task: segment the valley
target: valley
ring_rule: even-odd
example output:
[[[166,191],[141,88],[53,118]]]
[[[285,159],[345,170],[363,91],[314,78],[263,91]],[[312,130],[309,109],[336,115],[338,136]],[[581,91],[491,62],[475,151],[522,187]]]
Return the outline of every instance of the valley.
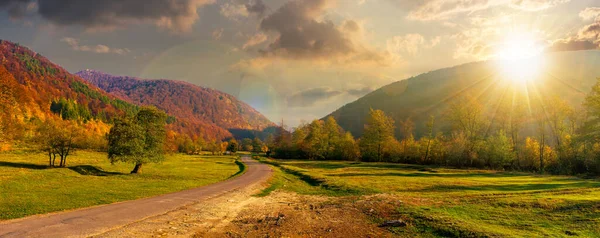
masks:
[[[0,234],[0,238],[25,237],[222,237],[227,238],[266,237],[600,237],[600,7],[598,0],[351,0],[120,0],[71,1],[59,0],[0,0]]]

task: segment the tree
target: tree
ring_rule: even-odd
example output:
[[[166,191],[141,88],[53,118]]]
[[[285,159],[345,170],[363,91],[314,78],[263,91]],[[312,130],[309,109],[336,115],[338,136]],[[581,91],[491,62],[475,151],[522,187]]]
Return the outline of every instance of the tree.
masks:
[[[253,149],[252,143],[253,143],[252,139],[248,138],[244,138],[241,143],[241,147],[243,151],[252,151]]]
[[[220,154],[224,154],[226,152],[229,145],[229,143],[227,142],[220,142],[220,144],[218,146],[219,152]]]
[[[235,139],[231,139],[228,144],[227,147],[226,151],[233,152],[231,153],[236,153],[238,149],[238,143]]]
[[[263,142],[257,137],[255,137],[252,141],[252,148],[253,152],[258,153],[262,152],[266,152],[267,151],[262,151],[262,147],[265,146]]]
[[[323,129],[323,121],[319,120],[314,120],[308,127],[309,132],[305,140],[307,145],[306,152],[308,156],[308,159],[312,160],[317,159],[325,159],[328,145],[327,142],[327,136]]]
[[[325,138],[324,142],[325,152],[324,156],[330,159],[335,151],[340,145],[342,138],[344,135],[342,128],[338,124],[336,120],[330,115],[325,121],[323,125],[323,131]]]
[[[513,155],[512,146],[509,139],[503,130],[499,130],[493,135],[486,138],[486,142],[483,147],[483,151],[482,156],[484,159],[487,166],[491,168],[502,168],[512,164],[513,160]]]
[[[582,139],[590,143],[600,142],[600,78],[598,78],[596,84],[592,88],[591,92],[586,96],[584,104],[587,114],[587,119],[582,130],[581,139]]]
[[[346,160],[356,160],[360,159],[361,154],[360,149],[350,132],[346,132],[344,135],[336,145],[334,149],[334,158]]]
[[[143,165],[150,162],[159,162],[165,159],[165,155],[164,146],[166,134],[165,128],[167,115],[163,112],[154,107],[142,107],[134,118],[126,118],[116,121],[108,136],[108,157],[112,163],[119,162],[131,162],[135,164],[134,169],[130,172],[133,174],[141,173]]]
[[[463,138],[465,143],[463,155],[456,158],[469,158],[469,166],[473,166],[474,160],[476,157],[475,149],[484,135],[483,131],[486,127],[486,122],[483,116],[483,106],[477,102],[475,98],[469,97],[465,97],[457,100],[453,103],[450,106],[447,117],[457,135],[462,134],[461,141]]]
[[[539,137],[539,145],[538,149],[539,161],[539,172],[543,174],[545,167],[545,157],[546,153],[544,153],[544,152],[546,148],[546,141],[547,133],[546,135],[547,127],[547,123],[545,110],[542,108],[543,109],[539,109],[536,116],[537,120],[537,133]]]
[[[363,136],[360,141],[360,147],[363,154],[366,158],[368,160],[382,161],[387,146],[395,141],[394,134],[394,130],[395,128],[393,119],[380,110],[375,110],[371,109],[364,131]]]
[[[401,144],[400,151],[401,149],[401,155],[405,161],[409,161],[415,157],[416,157],[416,154],[418,145],[415,141],[413,133],[414,127],[414,122],[409,118],[408,118],[404,121],[400,121],[402,136],[403,134],[403,138],[400,144]]]
[[[432,145],[432,141],[434,140],[434,134],[435,118],[434,116],[430,116],[430,118],[428,122],[427,123],[427,141],[426,150],[424,158],[424,161],[427,162],[429,161],[430,149]]]
[[[62,121],[60,120],[54,121],[50,119],[37,128],[38,134],[37,140],[38,139],[42,146],[42,151],[47,152],[49,157],[49,167],[55,167],[56,158],[57,154],[60,158],[59,167],[66,167],[67,158],[74,150],[76,143],[80,138],[81,130],[75,122]]]

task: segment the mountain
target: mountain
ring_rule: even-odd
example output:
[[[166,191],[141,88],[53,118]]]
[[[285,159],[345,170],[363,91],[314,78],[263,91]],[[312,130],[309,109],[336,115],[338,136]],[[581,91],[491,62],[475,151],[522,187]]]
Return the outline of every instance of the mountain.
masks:
[[[478,103],[483,105],[491,121],[503,113],[498,113],[498,106],[503,102],[511,102],[516,100],[529,105],[529,115],[540,108],[551,107],[546,101],[553,97],[557,97],[568,102],[571,106],[580,107],[585,97],[600,74],[600,51],[578,51],[574,52],[566,52],[548,53],[539,58],[539,62],[531,62],[538,59],[517,60],[513,62],[501,61],[488,61],[471,63],[433,71],[390,84],[372,92],[357,100],[342,107],[327,116],[333,116],[344,129],[349,131],[357,137],[362,135],[365,121],[370,109],[381,109],[396,120],[397,133],[400,137],[401,122],[409,118],[415,123],[415,134],[419,136],[425,134],[425,122],[433,115],[438,123],[437,128],[443,129],[448,126],[443,123],[450,104],[463,97],[475,98]]]
[[[176,124],[178,125],[180,132],[191,134],[195,133],[206,134],[210,137],[222,139],[233,136],[240,137],[249,136],[241,133],[255,131],[260,132],[275,125],[252,107],[230,95],[213,89],[207,88],[184,82],[164,79],[154,80],[141,79],[127,76],[115,76],[92,70],[84,70],[75,74],[109,93],[123,100],[139,105],[153,105],[177,118]]]
[[[110,128],[110,124],[114,118],[135,113],[138,107],[109,94],[79,77],[70,73],[39,54],[27,48],[8,41],[0,40],[0,151],[10,150],[12,146],[31,146],[29,141],[38,141],[37,129],[43,128],[43,124],[69,121],[74,127],[83,129],[82,139],[78,141],[78,146],[90,149],[102,149],[106,146],[102,141]]]
[[[134,112],[137,107],[107,93],[77,76],[70,73],[61,67],[53,63],[46,58],[31,50],[18,44],[0,39],[0,104],[3,109],[2,114],[10,114],[10,118],[20,118],[19,120],[38,118],[42,119],[53,113],[57,114],[64,113],[63,117],[66,116],[79,117],[84,120],[96,119],[104,121],[109,121],[115,117]]]

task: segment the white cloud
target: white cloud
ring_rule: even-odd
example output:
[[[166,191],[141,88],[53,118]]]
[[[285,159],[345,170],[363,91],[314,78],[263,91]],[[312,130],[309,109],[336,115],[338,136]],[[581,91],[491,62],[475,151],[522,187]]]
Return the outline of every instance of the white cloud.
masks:
[[[591,20],[600,17],[600,7],[590,7],[581,11],[579,14],[580,17],[585,20]],[[600,21],[600,19],[596,20],[599,21]]]
[[[412,9],[407,16],[407,19],[412,20],[428,21],[433,20],[443,20],[448,19],[458,14],[465,13],[472,13],[494,7],[505,6],[524,11],[540,11],[571,1],[569,0],[426,0],[422,1],[418,4],[413,3],[408,3],[409,0],[396,0],[400,6],[410,5]]]
[[[250,47],[260,44],[264,42],[268,39],[267,35],[266,35],[262,33],[257,33],[249,38],[244,44],[242,48],[244,50]]]
[[[220,11],[221,15],[230,19],[236,21],[240,20],[240,18],[244,18],[249,16],[249,13],[246,6],[244,4],[226,3],[222,5],[221,6]]]
[[[126,48],[111,48],[105,45],[100,44],[92,46],[86,45],[81,45],[77,39],[69,37],[64,37],[66,38],[61,39],[61,42],[64,42],[68,44],[73,50],[78,51],[87,52],[91,52],[103,54],[107,54],[110,53],[122,55],[130,52],[130,50]]]
[[[392,38],[387,40],[387,48],[389,52],[398,54],[399,55],[406,55],[413,56],[419,53],[423,49],[428,49],[436,46],[441,42],[441,37],[438,36],[433,38],[428,42],[422,35],[418,34],[408,34],[403,36],[395,36]]]

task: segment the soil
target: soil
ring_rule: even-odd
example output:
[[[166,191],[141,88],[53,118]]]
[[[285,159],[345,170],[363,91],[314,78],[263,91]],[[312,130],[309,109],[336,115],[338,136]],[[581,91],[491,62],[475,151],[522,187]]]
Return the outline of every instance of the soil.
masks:
[[[392,217],[388,214],[377,212],[394,210],[392,199],[384,195],[361,197],[346,197],[342,198],[317,196],[299,195],[294,193],[277,191],[266,197],[259,197],[253,196],[264,188],[266,184],[258,184],[253,186],[239,190],[170,212],[143,220],[102,234],[96,237],[248,237],[390,237],[394,235],[386,228],[379,227],[381,222],[380,218]]]

